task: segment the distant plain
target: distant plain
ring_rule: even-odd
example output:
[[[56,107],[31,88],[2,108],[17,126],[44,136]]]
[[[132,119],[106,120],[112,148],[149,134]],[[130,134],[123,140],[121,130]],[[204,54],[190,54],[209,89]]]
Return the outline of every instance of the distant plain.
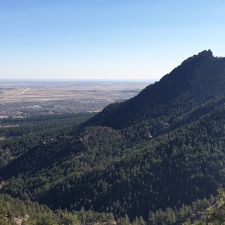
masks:
[[[0,118],[9,117],[21,117],[37,115],[85,112],[97,112],[107,105],[114,102],[124,100],[132,97],[142,90],[145,87],[150,83],[146,81],[62,81],[1,81],[0,86]]]

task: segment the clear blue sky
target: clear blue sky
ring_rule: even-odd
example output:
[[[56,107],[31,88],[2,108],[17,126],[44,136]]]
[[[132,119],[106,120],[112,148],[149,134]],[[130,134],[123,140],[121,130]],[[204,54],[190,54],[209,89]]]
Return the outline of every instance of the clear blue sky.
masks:
[[[5,79],[120,79],[158,79],[175,67],[185,58],[205,49],[212,49],[215,55],[225,56],[225,0],[220,0],[0,0],[0,78]]]

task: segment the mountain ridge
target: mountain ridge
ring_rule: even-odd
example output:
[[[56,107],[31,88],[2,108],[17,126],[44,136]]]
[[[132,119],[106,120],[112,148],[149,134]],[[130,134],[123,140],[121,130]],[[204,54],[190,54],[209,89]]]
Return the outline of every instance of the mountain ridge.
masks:
[[[199,99],[195,96],[199,95],[199,98],[203,98],[207,99],[215,95],[216,91],[216,86],[218,86],[220,92],[224,85],[224,78],[219,75],[222,74],[225,76],[225,58],[214,57],[211,50],[206,51],[206,50],[186,60],[179,66],[166,75],[157,82],[148,86],[136,96],[131,99],[121,103],[112,104],[104,109],[104,110],[87,122],[87,125],[99,125],[108,126],[119,129],[129,126],[132,123],[128,119],[135,121],[135,116],[140,113],[142,117],[150,117],[157,118],[157,107],[163,104],[173,104],[173,102],[177,96],[181,96],[184,101],[189,101],[191,105],[193,100],[197,100],[196,103],[204,99]],[[214,74],[212,70],[215,70],[218,69],[215,79],[219,78],[218,82],[222,82],[222,85],[216,85],[214,78],[210,75]],[[203,95],[207,92],[203,90],[207,86],[212,89],[208,92],[208,97]],[[146,116],[141,113],[141,110],[151,111]],[[192,99],[186,97],[185,94],[190,95]],[[191,92],[196,91],[195,95]],[[203,79],[200,83],[199,79]],[[209,81],[205,81],[206,78]],[[206,82],[210,83],[207,85]]]

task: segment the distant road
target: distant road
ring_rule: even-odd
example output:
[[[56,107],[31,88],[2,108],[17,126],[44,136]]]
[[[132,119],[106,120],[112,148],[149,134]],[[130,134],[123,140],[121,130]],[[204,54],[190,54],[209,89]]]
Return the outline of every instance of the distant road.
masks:
[[[26,88],[26,89],[16,94],[9,96],[8,96],[4,98],[0,99],[0,101],[4,101],[3,102],[9,99],[13,98],[17,96],[20,96],[24,94],[30,90],[30,88]]]
[[[17,96],[22,95],[29,91],[30,89],[31,88],[27,88],[21,92],[17,94]]]

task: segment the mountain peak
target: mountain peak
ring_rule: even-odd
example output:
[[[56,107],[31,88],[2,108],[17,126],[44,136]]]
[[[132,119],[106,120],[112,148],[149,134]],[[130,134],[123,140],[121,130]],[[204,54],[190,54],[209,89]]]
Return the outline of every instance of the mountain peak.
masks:
[[[202,59],[205,60],[210,60],[216,58],[213,56],[213,52],[210,50],[205,50],[197,54],[192,56],[193,57],[190,57],[184,61],[183,62],[181,65],[185,65],[184,64],[198,60],[199,62],[199,58],[201,61]]]
[[[205,50],[201,52],[196,56],[200,57],[214,57],[213,54],[213,52],[209,49],[210,50]]]

